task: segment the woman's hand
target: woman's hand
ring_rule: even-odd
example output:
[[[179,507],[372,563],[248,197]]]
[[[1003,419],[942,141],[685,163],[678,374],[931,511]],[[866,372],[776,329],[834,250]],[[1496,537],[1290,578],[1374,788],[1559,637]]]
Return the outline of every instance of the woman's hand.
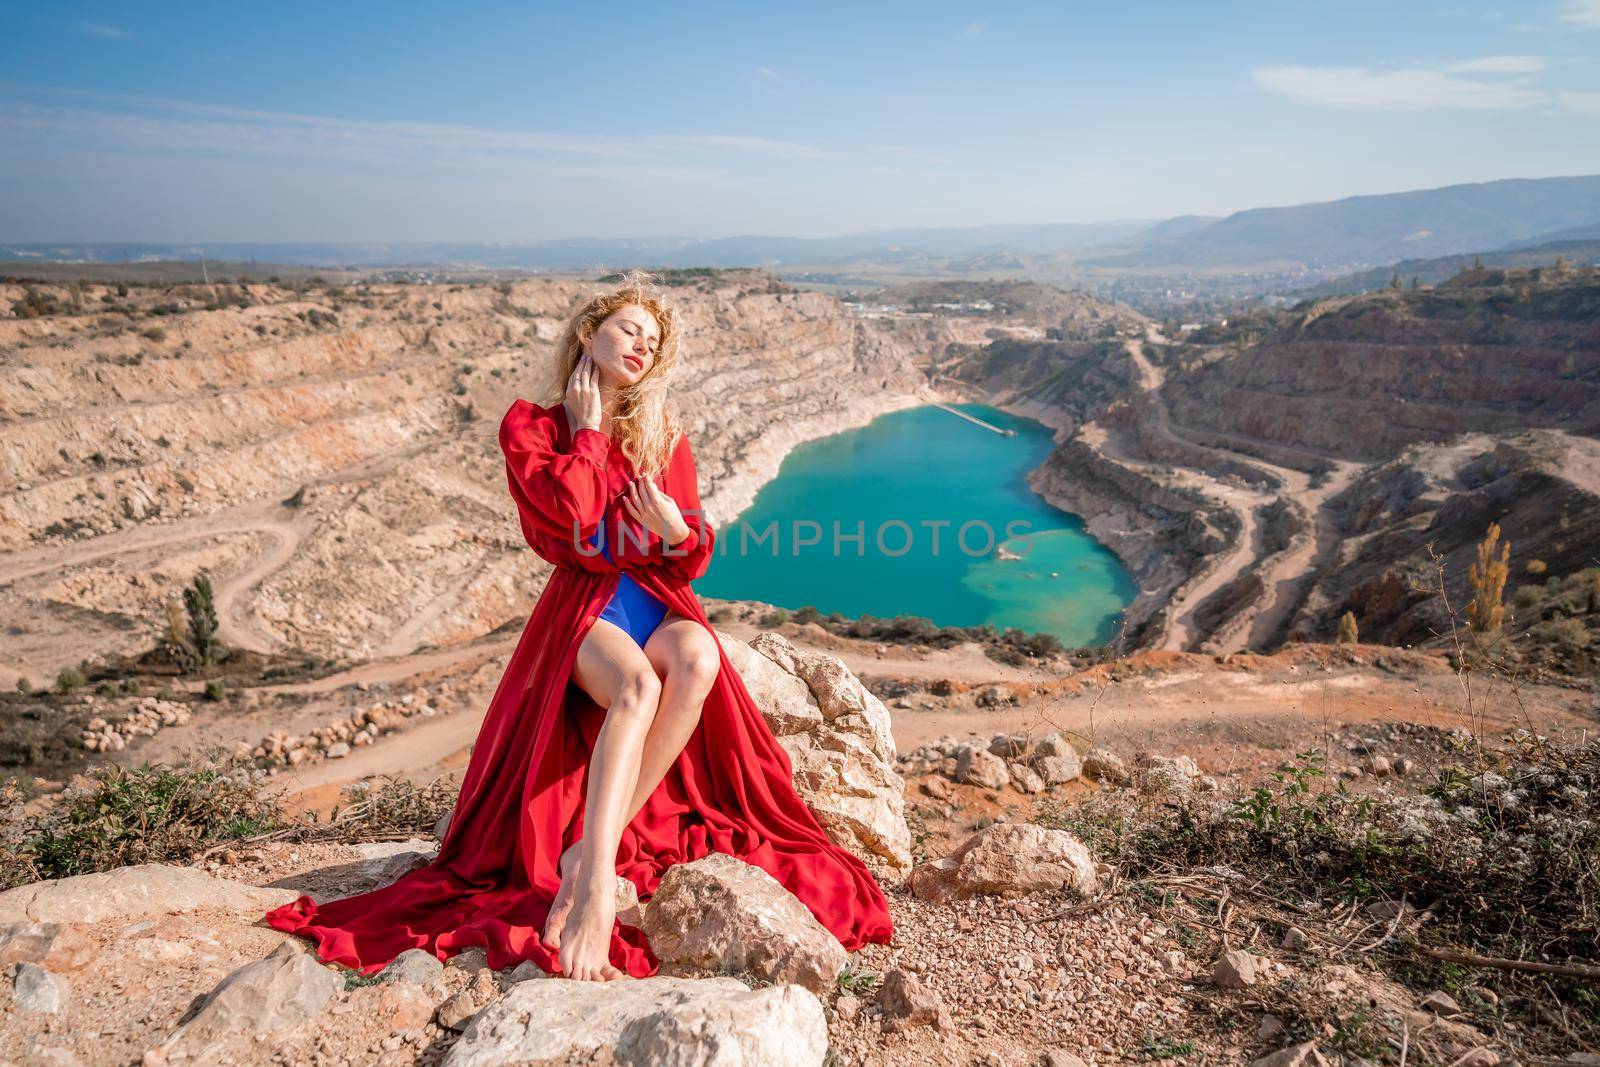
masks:
[[[640,522],[669,546],[679,544],[692,533],[676,502],[650,479],[644,476],[636,476],[631,481],[622,501],[633,519]]]
[[[578,424],[573,430],[584,428],[600,430],[602,405],[598,382],[599,370],[587,353],[582,353],[568,381],[565,399],[565,407]]]

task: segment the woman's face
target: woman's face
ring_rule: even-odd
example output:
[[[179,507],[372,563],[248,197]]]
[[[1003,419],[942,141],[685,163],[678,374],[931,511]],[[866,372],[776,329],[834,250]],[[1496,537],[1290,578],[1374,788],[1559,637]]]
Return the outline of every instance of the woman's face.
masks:
[[[597,329],[584,347],[601,372],[602,379],[613,388],[623,388],[637,383],[654,365],[660,340],[660,327],[654,315],[641,305],[628,305],[614,311]]]

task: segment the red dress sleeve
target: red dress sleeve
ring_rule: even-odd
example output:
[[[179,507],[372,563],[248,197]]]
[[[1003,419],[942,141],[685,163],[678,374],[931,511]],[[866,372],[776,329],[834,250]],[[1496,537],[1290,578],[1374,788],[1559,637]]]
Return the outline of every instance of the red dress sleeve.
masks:
[[[509,486],[522,514],[554,535],[588,537],[598,526],[608,502],[607,465],[610,453],[610,439],[599,431],[583,426],[573,435],[571,452],[561,452],[555,418],[567,417],[559,407],[554,412],[518,398],[504,415],[499,431],[499,443],[506,460]]]
[[[715,540],[715,531],[703,513],[699,494],[697,473],[687,435],[681,436],[675,451],[674,466],[682,466],[681,492],[673,497],[691,531],[685,540],[669,547],[659,538],[648,545],[645,553],[648,558],[675,571],[689,582],[702,577],[709,567]]]

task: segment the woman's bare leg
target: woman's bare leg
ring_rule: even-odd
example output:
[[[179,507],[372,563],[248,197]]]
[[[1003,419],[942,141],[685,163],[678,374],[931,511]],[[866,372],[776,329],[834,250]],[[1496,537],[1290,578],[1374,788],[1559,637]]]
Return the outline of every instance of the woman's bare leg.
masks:
[[[625,827],[638,813],[682,751],[698,723],[705,700],[717,676],[721,658],[713,636],[697,622],[671,611],[646,641],[643,651],[662,683],[657,712],[649,728],[641,754],[637,779],[623,821]],[[567,848],[560,860],[564,881],[577,860],[580,842]]]
[[[628,817],[626,809],[638,778],[641,754],[660,699],[661,684],[648,658],[628,634],[608,621],[596,619],[580,646],[572,679],[607,711],[589,760],[582,837],[546,923],[544,941],[556,949],[562,973],[577,980],[607,980],[624,977],[608,960],[615,915],[615,865],[617,848]]]

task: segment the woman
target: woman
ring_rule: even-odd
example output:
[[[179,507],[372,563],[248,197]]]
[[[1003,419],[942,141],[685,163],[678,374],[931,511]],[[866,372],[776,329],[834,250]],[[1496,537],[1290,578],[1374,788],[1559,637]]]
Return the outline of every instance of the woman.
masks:
[[[793,892],[848,949],[889,940],[893,929],[882,891],[858,858],[830,841],[792,786],[790,764],[717,640],[689,584],[709,567],[716,534],[701,514],[693,455],[666,404],[668,382],[679,355],[679,318],[636,274],[587,302],[570,321],[558,349],[557,374],[565,399],[546,407],[517,399],[501,421],[499,439],[525,539],[554,567],[490,704],[437,858],[386,888],[318,905],[306,895],[267,914],[269,924],[316,940],[320,958],[374,973],[407,948],[423,948],[441,959],[478,945],[496,970],[530,959],[547,971],[589,981],[654,974],[658,964],[641,931],[615,920],[616,874],[628,878],[647,901],[666,867],[720,850],[762,867]]]

